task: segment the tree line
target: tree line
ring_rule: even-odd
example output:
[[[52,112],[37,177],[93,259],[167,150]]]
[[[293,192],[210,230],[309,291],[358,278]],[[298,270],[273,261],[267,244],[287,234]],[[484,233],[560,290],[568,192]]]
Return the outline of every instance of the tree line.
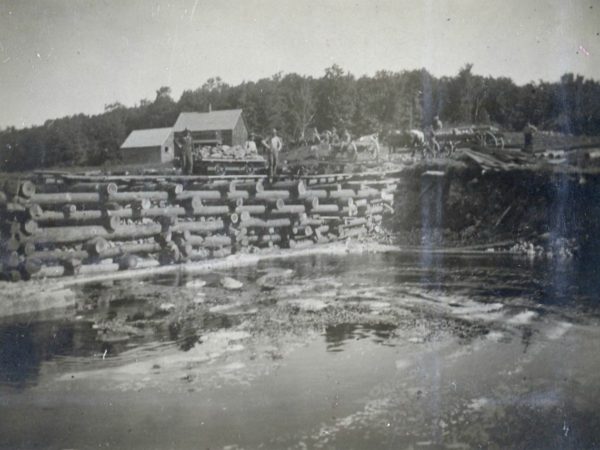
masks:
[[[0,131],[0,158],[2,169],[10,171],[60,166],[95,166],[110,161],[118,161],[120,146],[131,130],[172,126],[180,112],[242,108],[248,129],[262,134],[271,128],[277,128],[287,143],[300,141],[307,129],[317,126],[318,130],[347,128],[355,135],[377,132],[385,134],[392,129],[422,128],[430,124],[436,114],[444,123],[456,126],[468,124],[493,124],[507,130],[521,130],[528,121],[542,129],[574,134],[600,135],[600,82],[567,73],[557,82],[538,81],[519,86],[509,78],[484,77],[473,73],[471,64],[467,64],[453,77],[434,77],[424,69],[398,72],[380,71],[373,76],[357,77],[336,65],[329,67],[321,78],[281,73],[256,81],[230,85],[217,78],[211,78],[198,89],[184,91],[177,101],[172,98],[169,86],[158,88],[154,100],[143,100],[135,107],[126,107],[119,103],[107,104],[102,114],[91,116],[82,114],[46,121],[43,125],[22,129],[11,127]]]

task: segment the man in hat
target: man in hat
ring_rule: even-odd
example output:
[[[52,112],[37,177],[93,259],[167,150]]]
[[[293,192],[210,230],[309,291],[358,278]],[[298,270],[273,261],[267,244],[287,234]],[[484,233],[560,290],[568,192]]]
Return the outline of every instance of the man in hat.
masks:
[[[191,175],[193,172],[193,141],[191,132],[186,128],[183,133],[184,135],[182,140],[177,140],[177,144],[182,150],[182,171],[184,174]]]

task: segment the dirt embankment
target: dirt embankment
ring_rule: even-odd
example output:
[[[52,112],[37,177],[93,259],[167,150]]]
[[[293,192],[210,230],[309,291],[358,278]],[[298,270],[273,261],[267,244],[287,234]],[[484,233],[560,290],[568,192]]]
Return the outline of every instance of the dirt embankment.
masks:
[[[397,242],[402,245],[417,245],[465,247],[500,248],[529,252],[552,251],[556,252],[600,249],[600,180],[600,175],[586,175],[549,170],[542,171],[526,170],[487,171],[467,166],[435,168],[420,165],[406,170],[402,175],[395,198],[395,213],[388,223],[388,227],[393,231]]]

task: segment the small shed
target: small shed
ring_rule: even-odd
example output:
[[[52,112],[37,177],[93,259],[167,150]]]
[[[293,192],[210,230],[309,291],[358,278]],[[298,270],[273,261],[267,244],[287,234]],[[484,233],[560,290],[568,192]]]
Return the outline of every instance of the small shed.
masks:
[[[155,164],[168,162],[174,160],[174,151],[173,128],[163,128],[136,130],[132,131],[120,147],[122,162],[128,164]]]
[[[248,133],[241,109],[236,109],[232,110],[221,110],[206,112],[181,112],[173,128],[175,139],[178,140],[182,138],[184,130],[188,129],[192,133],[192,137],[194,142],[194,147],[199,147],[205,145],[215,145],[218,143],[231,146],[240,145],[244,145],[248,137]]]

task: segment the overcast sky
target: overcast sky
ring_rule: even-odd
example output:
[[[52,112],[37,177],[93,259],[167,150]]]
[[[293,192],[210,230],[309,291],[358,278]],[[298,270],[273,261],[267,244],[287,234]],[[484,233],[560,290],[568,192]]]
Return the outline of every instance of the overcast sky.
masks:
[[[90,114],[102,112],[105,104],[118,101],[130,107],[144,98],[153,99],[157,88],[164,85],[171,87],[176,100],[184,89],[198,89],[209,77],[216,76],[231,84],[268,77],[280,71],[321,76],[325,68],[336,63],[358,76],[383,69],[397,71],[424,67],[435,75],[454,75],[467,61],[474,64],[474,72],[484,75],[508,76],[520,84],[539,79],[555,81],[565,72],[573,72],[600,80],[600,0],[196,0],[0,0],[0,127],[40,124],[49,119],[82,112]]]

